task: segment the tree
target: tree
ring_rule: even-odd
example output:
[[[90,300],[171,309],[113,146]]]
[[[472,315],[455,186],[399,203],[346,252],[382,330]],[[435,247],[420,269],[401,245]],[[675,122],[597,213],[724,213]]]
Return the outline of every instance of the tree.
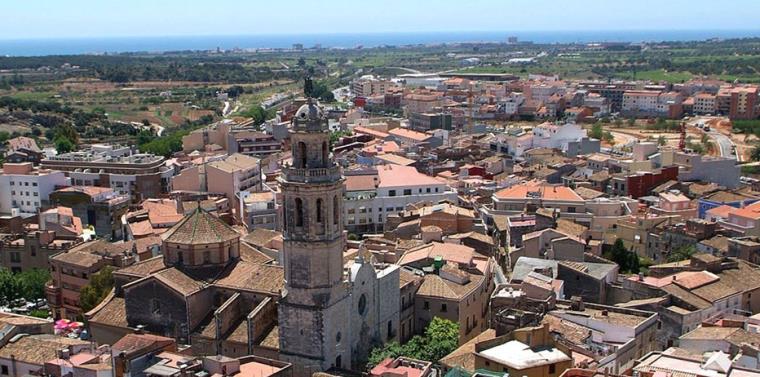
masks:
[[[694,245],[687,245],[679,248],[675,250],[670,253],[667,259],[668,262],[676,262],[689,259],[694,255],[697,251]]]
[[[8,140],[10,139],[10,134],[6,131],[0,131],[0,143],[4,143]]]
[[[629,118],[627,122],[628,126],[632,126],[631,127],[635,126],[635,122],[636,122],[635,118]]]
[[[16,274],[16,278],[18,282],[18,286],[21,292],[22,297],[27,300],[37,300],[45,297],[45,285],[50,279],[50,274],[47,270],[41,269],[33,269]]]
[[[459,333],[459,324],[439,317],[434,317],[427,327],[423,336],[416,335],[405,344],[401,345],[397,342],[389,343],[383,346],[374,348],[371,352],[368,361],[368,368],[376,365],[386,358],[394,358],[402,356],[434,362],[444,357],[453,351],[458,347]]]
[[[665,135],[660,135],[659,137],[658,135],[657,143],[659,146],[663,146],[666,145],[667,142],[665,137],[663,136]]]
[[[618,264],[621,272],[638,273],[640,269],[640,262],[637,254],[626,249],[622,239],[618,238],[613,245],[609,253],[607,253],[606,257]]]
[[[603,133],[603,127],[601,122],[597,122],[592,125],[592,126],[591,130],[589,134],[590,137],[595,139],[602,140],[604,134]]]
[[[86,312],[92,309],[100,303],[110,292],[113,287],[113,278],[112,273],[114,269],[110,266],[106,266],[95,274],[91,275],[90,283],[82,288],[80,291],[80,306],[83,312]]]
[[[753,161],[760,161],[760,145],[757,145],[751,150],[750,159]]]
[[[54,139],[54,142],[56,150],[59,154],[63,153],[67,153],[72,151],[75,149],[75,145],[67,138],[62,136],[59,136]]]
[[[614,137],[610,131],[605,131],[602,138],[603,138],[603,140],[609,144],[614,144]]]

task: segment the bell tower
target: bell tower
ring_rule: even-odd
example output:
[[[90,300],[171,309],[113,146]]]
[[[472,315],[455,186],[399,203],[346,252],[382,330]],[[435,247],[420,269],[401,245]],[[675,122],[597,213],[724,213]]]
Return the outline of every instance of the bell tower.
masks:
[[[294,364],[296,375],[305,375],[335,367],[349,367],[351,360],[348,329],[350,303],[349,288],[344,280],[343,253],[345,246],[342,205],[344,186],[344,179],[339,168],[330,156],[328,120],[323,110],[311,97],[296,113],[292,121],[290,135],[292,154],[292,163],[282,167],[282,173],[279,179],[283,197],[284,216],[283,227],[283,265],[285,273],[285,288],[279,304],[278,316],[280,351],[281,358]],[[307,78],[305,88],[310,88],[311,81]]]

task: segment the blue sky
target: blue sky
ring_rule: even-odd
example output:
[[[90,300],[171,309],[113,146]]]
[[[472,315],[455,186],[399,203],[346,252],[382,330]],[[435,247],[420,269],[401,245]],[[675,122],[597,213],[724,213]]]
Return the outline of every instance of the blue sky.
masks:
[[[2,19],[0,23],[0,39],[84,37],[205,35],[290,34],[451,31],[660,30],[713,30],[760,29],[757,18],[760,13],[760,1],[756,0],[562,0],[354,0],[223,0],[217,1],[185,0],[132,0],[122,1],[100,0],[0,0]]]

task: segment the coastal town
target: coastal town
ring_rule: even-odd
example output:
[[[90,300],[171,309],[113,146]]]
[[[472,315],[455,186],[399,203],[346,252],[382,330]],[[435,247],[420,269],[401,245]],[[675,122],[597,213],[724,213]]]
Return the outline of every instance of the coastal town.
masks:
[[[346,86],[322,89],[305,68],[296,89],[272,94],[261,102],[268,116],[245,116],[230,86],[213,94],[220,113],[197,108],[192,129],[176,136],[178,147],[163,154],[140,150],[152,140],[119,142],[118,136],[77,140],[59,124],[55,135],[7,135],[0,179],[0,376],[112,377],[258,376],[493,377],[760,377],[760,150],[753,126],[760,116],[759,85],[698,76],[685,81],[566,78],[550,72],[517,74],[467,70],[354,75]],[[165,127],[148,120],[130,125],[160,141]],[[479,67],[479,58],[460,59],[461,66]],[[10,117],[26,119],[8,105]]]

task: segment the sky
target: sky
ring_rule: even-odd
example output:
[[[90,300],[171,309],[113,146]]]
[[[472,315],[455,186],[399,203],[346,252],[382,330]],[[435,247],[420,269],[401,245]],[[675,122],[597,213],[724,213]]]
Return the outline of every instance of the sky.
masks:
[[[756,19],[760,12],[760,1],[756,0],[561,0],[305,0],[223,0],[219,1],[197,0],[0,0],[2,19],[0,23],[0,39],[28,39],[142,36],[179,36],[362,33],[460,31],[544,31],[649,30],[727,30],[760,29]]]

